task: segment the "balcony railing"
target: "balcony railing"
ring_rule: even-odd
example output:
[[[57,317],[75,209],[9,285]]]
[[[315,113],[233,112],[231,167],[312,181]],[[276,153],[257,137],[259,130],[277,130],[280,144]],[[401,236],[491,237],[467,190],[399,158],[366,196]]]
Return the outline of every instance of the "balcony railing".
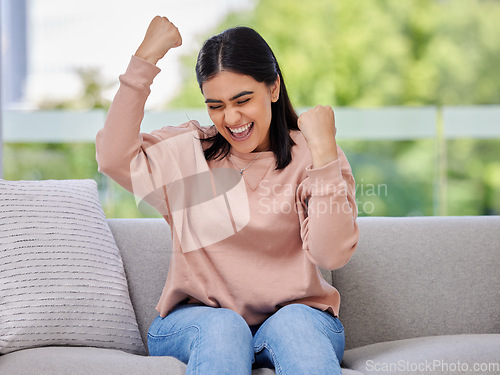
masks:
[[[478,140],[493,139],[500,139],[500,105],[453,107],[390,107],[371,109],[335,108],[338,141],[391,141],[428,140],[436,146],[431,148],[432,155],[434,190],[434,215],[446,214],[446,208],[442,205],[446,200],[447,178],[447,141],[465,138]],[[106,114],[105,110],[77,111],[26,111],[8,110],[3,112],[3,143],[93,143],[97,132],[104,124]],[[177,125],[192,119],[197,119],[203,126],[211,123],[206,111],[202,109],[190,109],[159,112],[147,111],[141,128],[141,132],[149,132],[167,125]],[[500,148],[497,158],[500,162]],[[299,113],[305,110],[299,108]]]
[[[465,138],[483,139],[500,138],[500,106],[490,106],[456,107],[389,107],[373,109],[335,108],[335,113],[337,128],[337,138],[342,139],[379,140],[407,140],[427,138],[442,138],[446,139]],[[75,111],[28,111],[6,110],[3,114],[3,142],[93,142],[97,131],[103,126],[106,114],[105,110]],[[205,110],[191,109],[189,110],[174,110],[163,112],[146,112],[141,130],[147,132],[168,125],[176,125],[195,118],[203,125],[210,124],[210,120]],[[306,109],[299,109],[300,113]]]

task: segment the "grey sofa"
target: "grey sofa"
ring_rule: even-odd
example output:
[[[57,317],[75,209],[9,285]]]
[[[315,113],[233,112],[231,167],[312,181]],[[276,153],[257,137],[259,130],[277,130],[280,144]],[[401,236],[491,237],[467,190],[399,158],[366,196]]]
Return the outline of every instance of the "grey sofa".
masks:
[[[361,236],[359,246],[354,256],[344,268],[331,272],[323,272],[324,277],[339,289],[342,296],[341,318],[346,330],[346,351],[342,365],[344,374],[500,374],[500,217],[496,216],[479,217],[358,218]],[[122,254],[131,297],[143,339],[146,343],[149,324],[156,316],[155,306],[165,281],[169,256],[169,228],[162,219],[107,219]],[[22,350],[0,356],[0,375],[29,374],[107,374],[160,374],[171,375],[184,374],[186,366],[172,357],[149,357],[129,354],[117,350],[75,347],[48,347]],[[255,369],[253,375],[275,374],[272,369]]]

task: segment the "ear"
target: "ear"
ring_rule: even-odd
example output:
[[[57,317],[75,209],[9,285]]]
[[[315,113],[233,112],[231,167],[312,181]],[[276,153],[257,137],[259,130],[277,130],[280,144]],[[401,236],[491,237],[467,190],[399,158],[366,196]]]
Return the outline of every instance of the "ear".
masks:
[[[271,90],[271,101],[273,102],[277,102],[279,98],[280,92],[280,77],[278,74],[275,82],[270,86]]]

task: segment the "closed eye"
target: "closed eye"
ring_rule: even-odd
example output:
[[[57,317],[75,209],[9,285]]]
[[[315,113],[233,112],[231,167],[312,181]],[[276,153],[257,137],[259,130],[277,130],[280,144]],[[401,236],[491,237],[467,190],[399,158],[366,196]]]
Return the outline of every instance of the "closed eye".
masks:
[[[222,107],[222,105],[217,105],[219,106],[209,106],[209,109],[214,110],[218,109]]]
[[[241,101],[238,101],[237,104],[243,104],[249,101],[251,99],[249,98]]]

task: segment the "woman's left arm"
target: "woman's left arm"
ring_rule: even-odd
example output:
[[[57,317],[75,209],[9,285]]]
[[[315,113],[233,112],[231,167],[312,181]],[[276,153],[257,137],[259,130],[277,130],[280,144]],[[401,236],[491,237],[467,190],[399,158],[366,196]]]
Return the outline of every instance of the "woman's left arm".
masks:
[[[323,268],[331,270],[339,268],[346,264],[356,249],[359,237],[359,230],[356,222],[357,214],[357,208],[355,200],[355,183],[350,166],[343,152],[336,144],[335,139],[336,131],[333,110],[329,107],[319,106],[302,114],[299,118],[299,127],[307,141],[313,162],[312,166],[306,169],[308,175],[297,191],[298,208],[304,252],[306,251],[312,262]]]

